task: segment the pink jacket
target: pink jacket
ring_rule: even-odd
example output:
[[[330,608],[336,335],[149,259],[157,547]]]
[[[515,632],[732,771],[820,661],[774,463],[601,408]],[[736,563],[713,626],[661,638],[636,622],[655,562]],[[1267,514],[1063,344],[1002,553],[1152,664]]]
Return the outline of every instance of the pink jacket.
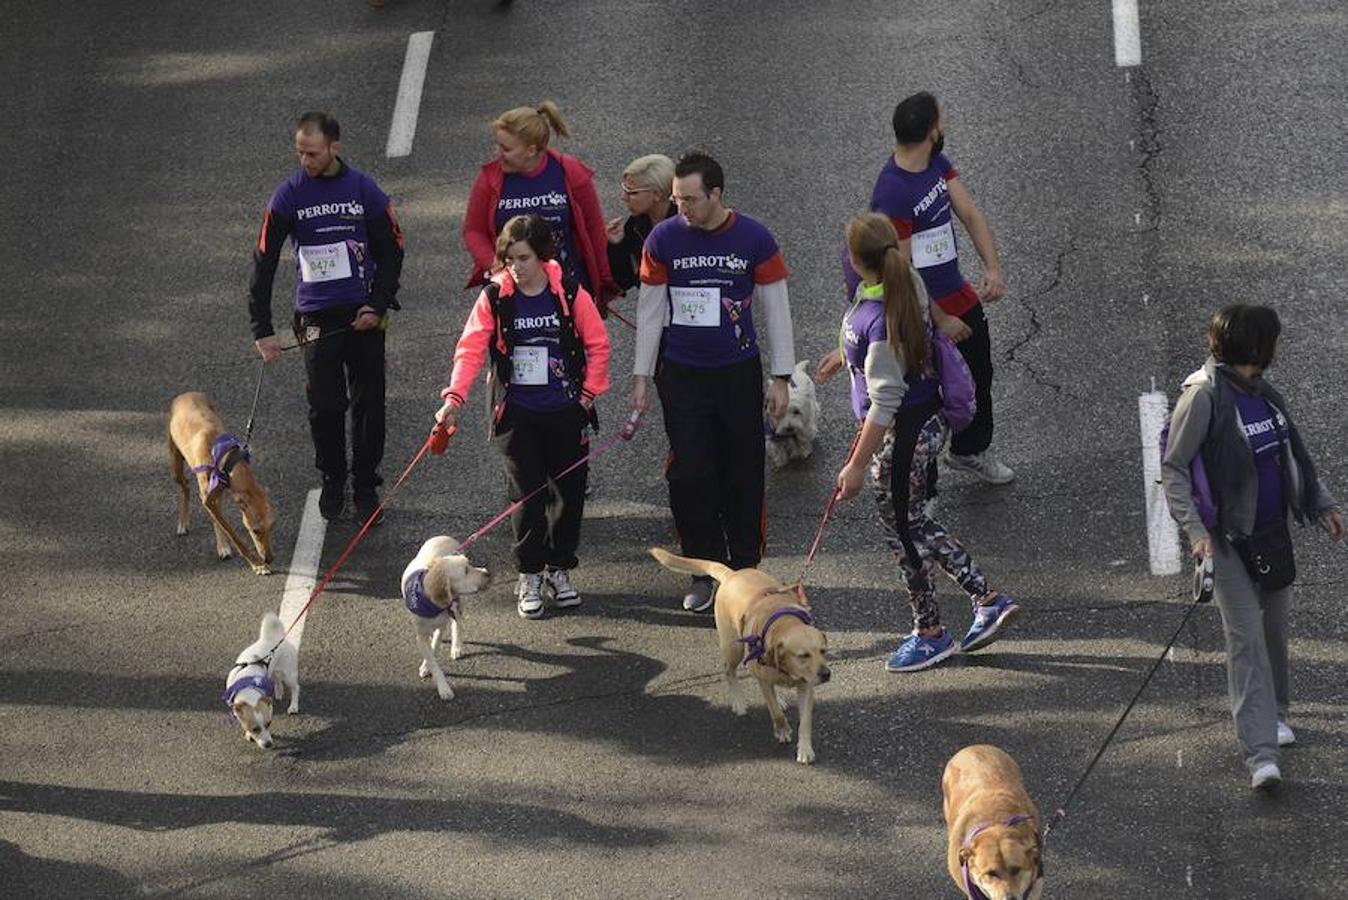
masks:
[[[449,386],[441,391],[441,398],[449,400],[461,408],[466,401],[474,381],[487,359],[490,342],[495,339],[497,350],[504,354],[508,350],[496,324],[485,288],[478,296],[455,349]],[[589,293],[581,285],[577,293],[574,310],[566,311],[572,317],[586,356],[585,376],[581,391],[583,397],[591,401],[609,389],[609,374],[610,342],[603,322]],[[561,303],[565,304],[561,267],[557,262],[550,260],[544,263],[550,288]],[[502,297],[512,295],[516,286],[507,268],[495,276]]]
[[[576,158],[550,148],[545,152],[561,162],[571,211],[575,244],[590,279],[602,301],[621,293],[612,276],[607,257],[607,239],[603,214],[593,182],[593,171]],[[496,209],[503,188],[504,174],[500,161],[495,159],[482,166],[471,191],[462,226],[463,242],[474,261],[465,287],[484,284],[495,260],[496,227],[495,223]]]

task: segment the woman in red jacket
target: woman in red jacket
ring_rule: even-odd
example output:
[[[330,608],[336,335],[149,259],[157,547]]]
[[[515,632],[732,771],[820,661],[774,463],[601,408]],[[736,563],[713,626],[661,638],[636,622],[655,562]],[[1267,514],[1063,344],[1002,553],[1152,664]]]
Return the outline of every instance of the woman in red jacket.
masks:
[[[466,287],[485,284],[495,265],[497,236],[507,220],[520,215],[537,215],[549,225],[563,272],[577,280],[602,306],[619,291],[609,271],[605,224],[591,169],[573,157],[548,147],[552,132],[567,138],[570,133],[555,103],[546,100],[538,108],[518,107],[507,111],[493,122],[496,158],[482,166],[471,192],[461,231],[465,245],[474,262]]]
[[[517,216],[504,223],[493,259],[501,269],[478,297],[455,349],[450,385],[440,393],[444,403],[435,416],[439,422],[454,426],[479,370],[490,360],[495,373],[494,439],[505,459],[509,498],[515,502],[547,482],[549,486],[512,513],[519,615],[530,620],[543,617],[545,596],[559,609],[580,605],[580,593],[570,584],[569,571],[576,566],[588,468],[584,463],[560,478],[560,474],[589,452],[587,428],[594,422],[593,403],[608,387],[609,338],[589,294],[556,263],[551,230],[539,216]]]

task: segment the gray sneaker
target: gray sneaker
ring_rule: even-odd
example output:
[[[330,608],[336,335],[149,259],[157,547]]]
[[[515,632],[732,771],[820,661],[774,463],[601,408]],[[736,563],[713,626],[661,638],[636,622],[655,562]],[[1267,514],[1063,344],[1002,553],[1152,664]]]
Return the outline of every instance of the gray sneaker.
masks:
[[[529,619],[538,619],[544,615],[544,603],[542,594],[544,575],[540,573],[519,573],[517,587],[517,609],[520,616]]]
[[[947,452],[944,457],[947,466],[953,469],[971,472],[990,484],[999,485],[1011,482],[1015,476],[1014,471],[995,457],[990,449],[978,454],[962,455]]]
[[[557,608],[572,608],[580,606],[582,601],[580,593],[570,584],[568,570],[559,568],[547,568],[545,575],[545,584]]]
[[[708,576],[694,576],[689,589],[683,598],[682,603],[685,610],[698,613],[707,612],[713,608],[716,585],[714,579]]]

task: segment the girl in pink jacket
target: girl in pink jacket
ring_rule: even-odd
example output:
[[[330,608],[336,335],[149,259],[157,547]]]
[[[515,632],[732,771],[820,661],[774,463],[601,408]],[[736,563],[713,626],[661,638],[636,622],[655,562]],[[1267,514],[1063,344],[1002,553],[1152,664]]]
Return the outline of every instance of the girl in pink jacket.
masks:
[[[495,261],[502,269],[479,295],[455,349],[450,384],[440,393],[444,402],[435,419],[453,426],[482,366],[489,360],[493,367],[493,440],[504,455],[509,497],[513,503],[547,482],[550,486],[512,513],[518,581],[517,588],[518,613],[526,619],[542,618],[546,596],[558,609],[579,606],[581,594],[570,584],[569,571],[576,566],[588,465],[581,465],[558,479],[557,475],[588,453],[588,427],[596,422],[593,400],[608,389],[609,339],[593,299],[583,286],[565,274],[557,259],[552,230],[540,216],[528,215],[506,220],[496,241]]]

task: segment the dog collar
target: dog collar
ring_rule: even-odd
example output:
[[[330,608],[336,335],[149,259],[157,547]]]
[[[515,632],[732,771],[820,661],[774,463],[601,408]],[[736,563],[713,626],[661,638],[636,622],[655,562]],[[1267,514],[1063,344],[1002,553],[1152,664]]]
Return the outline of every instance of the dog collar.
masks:
[[[251,461],[249,451],[238,438],[231,434],[225,433],[216,438],[212,445],[211,455],[212,459],[210,463],[191,467],[194,473],[209,472],[208,493],[213,493],[219,489],[229,487],[232,470],[238,463]]]
[[[435,604],[425,591],[424,580],[428,570],[422,569],[414,572],[409,577],[402,591],[402,599],[409,612],[421,618],[435,618],[447,611],[452,618],[459,619],[459,601],[457,597],[452,599],[447,610]]]
[[[790,616],[798,619],[806,625],[813,625],[813,619],[807,610],[799,607],[783,607],[773,612],[765,622],[760,633],[739,638],[738,641],[745,644],[748,650],[742,663],[746,665],[761,658],[766,651],[766,639],[768,632],[775,621],[783,617]]]
[[[274,698],[274,685],[271,679],[265,674],[242,677],[230,685],[223,694],[224,703],[232,709],[234,701],[241,692],[248,689],[256,689],[268,698]]]
[[[961,869],[965,890],[970,900],[990,900],[987,896],[973,881],[967,859],[961,858]],[[969,849],[974,838],[994,823],[986,823],[970,829],[963,842],[961,850]],[[1007,819],[1003,824],[1007,826],[1013,826],[1032,820],[1028,814],[1016,814]],[[1042,875],[1042,857],[1039,861],[1039,869],[1036,875],[1036,882]]]

